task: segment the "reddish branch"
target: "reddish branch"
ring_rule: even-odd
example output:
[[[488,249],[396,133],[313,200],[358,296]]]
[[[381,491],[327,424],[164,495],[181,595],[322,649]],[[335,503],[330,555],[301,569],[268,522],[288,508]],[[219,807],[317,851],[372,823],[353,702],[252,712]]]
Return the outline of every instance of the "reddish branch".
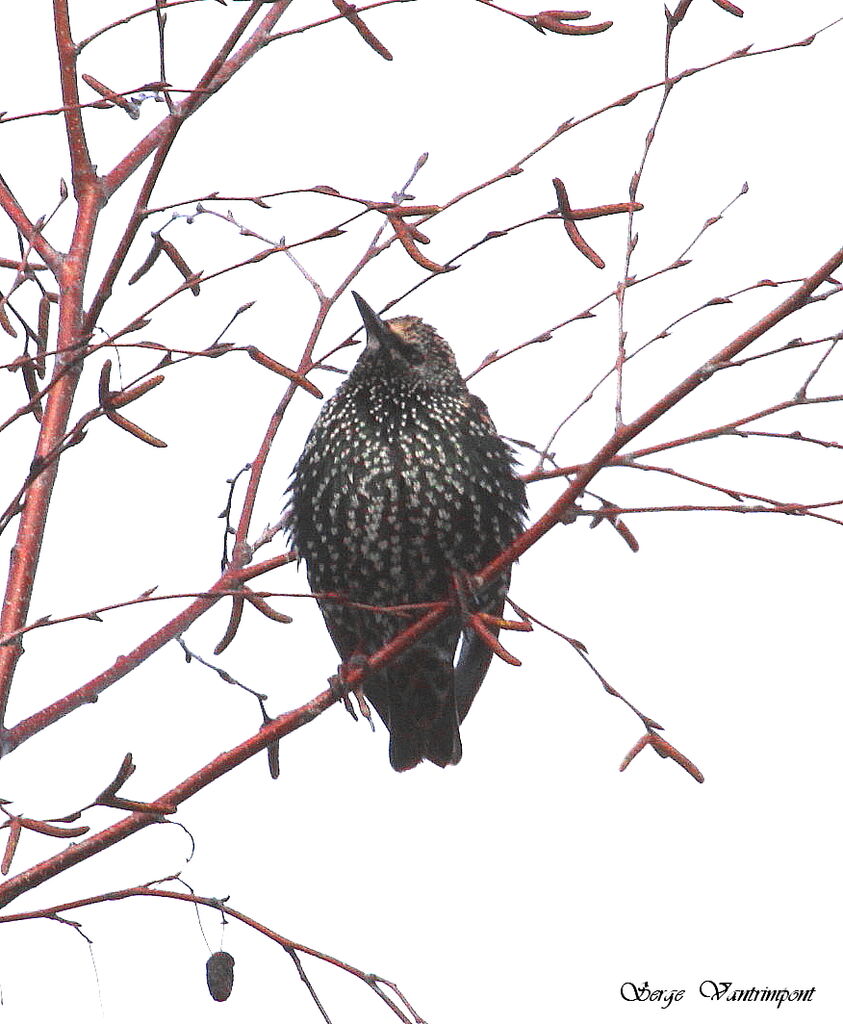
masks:
[[[359,16],[357,7],[342,0],[331,0],[338,10],[356,30],[363,40],[377,53],[389,62],[393,60],[392,54],[369,29]]]
[[[54,275],[58,279],[62,262],[61,254],[54,249],[42,235],[40,224],[34,224],[27,216],[4,180],[0,175],[0,206],[13,223],[20,234],[28,241],[41,257]]]
[[[49,394],[42,417],[34,462],[44,460],[65,431],[82,366],[76,351],[81,342],[83,311],[83,288],[98,215],[104,202],[91,163],[79,110],[69,109],[65,115],[74,190],[77,200],[77,216],[69,251],[56,268],[61,295],[58,326],[59,348],[54,364],[53,378],[62,378]],[[58,466],[54,460],[30,482],[23,501],[16,543],[11,561],[0,625],[1,633],[13,631],[25,623],[29,608],[47,515]],[[76,79],[76,54],[70,30],[66,0],[55,0],[54,8],[57,46],[59,54],[63,100],[68,106],[78,102]],[[0,729],[3,723],[13,675],[23,649],[19,642],[0,648]],[[39,249],[46,262],[50,264],[49,254]]]
[[[6,753],[11,751],[31,737],[77,708],[96,701],[100,693],[131,672],[140,664],[166,644],[178,636],[219,600],[237,590],[240,583],[291,560],[292,555],[286,554],[252,567],[229,570],[210,588],[161,628],[125,655],[119,656],[110,667],[82,686],[9,729],[4,739]]]
[[[788,298],[718,352],[706,363],[698,368],[630,424],[622,424],[593,458],[579,469],[573,481],[546,513],[478,574],[483,583],[491,581],[553,527],[565,519],[584,490],[600,469],[604,468],[627,445],[644,430],[709,379],[718,366],[727,363],[781,321],[804,306],[814,291],[843,264],[843,249],[840,249],[798,287]]]
[[[230,56],[261,4],[254,1],[250,4],[192,92],[114,167],[101,181],[104,197],[109,198],[150,156],[154,158],[126,228],[89,309],[85,323],[86,331],[92,331],[141,225],[154,187],[170,149],[183,122],[193,114],[268,42],[271,29],[289,7],[291,0],[281,0],[273,4],[256,29],[235,55]]]
[[[177,808],[181,803],[276,741],[308,723],[340,699],[339,691],[329,688],[304,705],[278,717],[258,733],[232,749],[223,753],[184,781],[149,803]],[[54,856],[21,872],[0,887],[0,906],[5,906],[22,893],[32,889],[48,879],[97,854],[150,825],[163,820],[161,815],[136,812],[66,849]],[[136,666],[134,662],[126,666],[126,672]]]
[[[63,105],[77,215],[70,250],[61,258],[42,241],[39,228],[28,221],[6,188],[0,195],[0,200],[18,227],[58,277],[60,295],[58,346],[53,372],[53,385],[42,416],[34,463],[36,472],[26,487],[0,624],[0,634],[13,633],[24,625],[28,614],[46,519],[58,467],[57,446],[66,433],[71,406],[82,369],[81,351],[96,323],[137,232],[167,154],[184,120],[192,114],[266,43],[272,28],[292,1],[280,0],[266,13],[257,28],[234,56],[230,56],[262,3],[252,2],[192,92],[104,178],[98,178],[92,165],[83,124],[77,86],[77,51],[71,35],[67,0],[54,0],[54,15]],[[154,159],[120,242],[86,315],[82,307],[87,268],[98,214],[112,194],[154,153]],[[0,647],[0,723],[2,727],[16,664],[23,650],[19,642]],[[38,472],[39,462],[45,462],[45,468]]]
[[[815,397],[796,397],[721,425],[679,438],[644,447],[613,458],[605,466],[633,466],[641,458],[700,441],[731,435],[740,436],[742,432],[738,428],[746,424],[801,405],[822,404],[833,402],[843,402],[843,394]],[[525,481],[529,483],[534,481],[572,475],[580,470],[580,464],[549,469],[535,470],[524,475]],[[833,442],[823,442],[816,439],[801,438],[792,433],[788,437],[833,445]]]
[[[781,304],[723,348],[707,363],[702,365],[634,421],[621,427],[589,462],[580,468],[574,480],[545,514],[477,575],[483,583],[491,581],[558,523],[568,520],[579,497],[599,470],[605,467],[631,440],[706,381],[717,365],[731,360],[778,323],[804,306],[815,289],[843,264],[842,248],[809,277]],[[216,596],[200,599],[101,676],[12,730],[9,738],[17,744],[61,715],[89,700],[181,632],[218,598],[215,593],[264,570],[259,564],[248,571],[231,568],[211,590]],[[326,690],[300,708],[281,715],[235,748],[224,753],[153,802],[157,804],[176,806],[255,754],[304,725],[341,699],[342,693],[338,687]],[[22,893],[160,819],[157,815],[135,813],[22,873],[0,886],[0,905],[5,905]],[[343,689],[349,691],[358,687],[370,672],[378,671],[450,613],[446,605],[425,614],[369,658],[367,665],[351,667],[343,677]]]
[[[631,762],[646,746],[651,746],[662,758],[669,758],[678,764],[697,781],[701,783],[705,780],[699,769],[684,755],[657,733],[649,731],[640,738],[621,763],[619,770],[624,772]]]
[[[145,885],[132,887],[47,907],[40,910],[0,916],[0,924],[39,919],[70,923],[64,915],[71,911],[104,903],[111,903],[135,897],[150,897],[176,900],[213,909],[252,928],[290,952],[298,952],[333,966],[361,980],[381,998],[404,1024],[419,1024],[422,1020],[409,1002],[393,982],[355,967],[346,962],[281,935],[259,921],[232,907],[226,901],[154,887],[166,881],[178,881],[176,877]],[[390,989],[412,1015],[412,1022],[397,1005],[382,989]]]
[[[62,444],[67,441],[69,412],[89,338],[145,216],[160,171],[182,124],[248,60],[274,37],[270,31],[291,1],[275,2],[249,37],[236,49],[262,3],[251,3],[193,91],[101,180],[93,172],[85,138],[76,86],[76,50],[71,39],[66,0],[55,0],[54,8],[61,72],[63,108],[71,156],[73,188],[79,209],[70,249],[63,257],[44,240],[40,224],[31,223],[1,180],[0,203],[26,240],[58,278],[61,292],[58,343],[52,380],[40,397],[46,398],[35,459],[47,463],[27,485],[0,630],[12,640],[0,649],[0,708],[4,708],[24,631],[43,531]],[[5,750],[9,750],[99,694],[185,630],[223,596],[232,596],[240,612],[246,601],[262,610],[252,596],[236,593],[245,582],[289,559],[287,555],[249,567],[254,549],[248,542],[256,496],[268,455],[290,401],[312,367],[313,350],[332,305],[357,273],[377,254],[397,239],[422,266],[426,265],[416,245],[426,240],[416,225],[406,224],[407,207],[400,213],[371,203],[367,208],[385,213],[398,235],[380,244],[379,235],[333,295],[326,297],[310,278],[319,300],[319,310],[296,372],[276,365],[269,367],[290,377],[290,385],[270,420],[249,477],[231,562],[217,582],[180,613],[96,678],[9,730]],[[588,463],[577,468],[574,478],[546,513],[478,574],[483,583],[493,579],[559,522],[567,522],[575,513],[575,505],[599,469],[619,464],[620,453],[634,438],[775,325],[810,301],[813,291],[843,263],[843,249],[806,280],[783,303],[696,370],[632,423],[622,424]],[[340,686],[279,717],[144,807],[173,808],[246,760],[307,723],[343,697]],[[152,162],[127,225],[87,313],[82,309],[82,293],[97,215],[107,200],[151,156]],[[15,877],[0,887],[0,905],[161,819],[161,813],[141,809]],[[352,690],[391,660],[452,611],[444,603],[425,614],[367,660],[344,673],[342,690]],[[522,170],[521,165],[565,132],[611,108],[627,104],[649,89],[661,87],[667,92],[682,79],[704,69],[694,68],[622,98],[584,118],[561,125],[551,136],[497,176],[453,198],[443,209]],[[559,213],[570,233],[575,216],[559,183]],[[102,409],[114,419],[120,393],[109,392],[106,381]],[[770,51],[741,51],[706,66],[788,48],[777,47]],[[665,741],[645,740],[662,754],[681,758]],[[187,278],[184,288],[198,283],[186,263],[180,268]],[[542,12],[555,26],[561,22],[559,12]],[[265,366],[268,358],[254,350],[249,354]],[[343,15],[351,20],[356,11],[342,3]],[[448,267],[432,264],[425,269],[436,274]],[[609,507],[603,514],[616,517],[621,510]],[[23,818],[8,826],[19,834]],[[626,455],[629,460],[660,447]],[[475,627],[483,633],[483,619],[475,619]],[[625,361],[622,342],[618,362]]]

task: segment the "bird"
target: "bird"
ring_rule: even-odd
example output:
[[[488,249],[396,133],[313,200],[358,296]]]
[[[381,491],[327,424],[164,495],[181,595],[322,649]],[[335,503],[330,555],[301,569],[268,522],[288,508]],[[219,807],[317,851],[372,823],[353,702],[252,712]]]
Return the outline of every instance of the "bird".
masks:
[[[343,384],[322,407],[292,473],[288,517],[291,540],[305,567],[328,631],[343,664],[374,653],[425,611],[404,612],[403,617],[382,609],[452,599],[456,585],[470,610],[501,618],[510,580],[509,569],[482,588],[471,578],[521,533],[526,509],[526,490],[516,471],[514,451],[498,434],[484,402],[468,391],[449,343],[417,315],[383,320],[356,292],[352,292],[366,329],[366,345]],[[390,765],[401,773],[426,760],[442,767],[459,763],[462,753],[460,727],[489,668],[493,652],[483,638],[465,625],[466,616],[457,608],[386,666],[364,678],[363,693],[388,728]],[[463,638],[456,667],[454,661],[461,634]]]

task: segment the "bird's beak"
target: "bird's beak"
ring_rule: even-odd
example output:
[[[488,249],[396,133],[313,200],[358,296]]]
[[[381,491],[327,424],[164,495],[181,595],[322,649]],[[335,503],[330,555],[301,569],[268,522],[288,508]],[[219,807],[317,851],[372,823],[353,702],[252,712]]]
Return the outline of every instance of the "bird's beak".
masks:
[[[378,315],[358,293],[351,291],[362,318],[365,327],[370,340],[388,340],[390,336],[389,329],[385,323]]]

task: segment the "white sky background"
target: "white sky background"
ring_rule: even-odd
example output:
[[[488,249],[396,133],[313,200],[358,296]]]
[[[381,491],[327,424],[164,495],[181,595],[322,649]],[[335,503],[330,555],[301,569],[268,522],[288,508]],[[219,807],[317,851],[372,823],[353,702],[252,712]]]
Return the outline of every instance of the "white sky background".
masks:
[[[281,778],[272,784],[261,755],[204,791],[179,811],[198,848],[176,827],[150,828],[17,901],[4,912],[36,908],[181,872],[198,894],[221,897],[285,935],[396,981],[430,1024],[526,1020],[596,1022],[656,1013],[621,1001],[623,981],[689,990],[671,1020],[713,1020],[731,1009],[702,1003],[696,988],[707,977],[745,986],[817,987],[815,1002],[781,1009],[792,1022],[839,1016],[839,585],[843,531],[829,523],[775,515],[659,514],[626,517],[642,547],[634,556],[608,525],[558,527],[520,561],[511,596],[539,618],[586,643],[599,669],[705,772],[705,785],[645,750],[621,776],[616,767],[643,730],[632,713],[607,695],[566,643],[544,631],[503,636],[524,667],[495,665],[463,729],[464,759],[457,768],[391,772],[383,727],[373,736],[337,707],[281,743]],[[561,123],[662,78],[663,5],[604,0],[592,15],[616,25],[593,39],[543,35],[477,3],[419,0],[365,16],[396,59],[385,63],[342,23],[271,45],[182,130],[153,198],[155,206],[205,194],[248,195],[327,183],[349,194],[387,200],[425,150],[431,156],[411,190],[420,203],[438,203],[512,165]],[[634,274],[669,264],[748,181],[750,190],[693,249],[693,264],[628,293],[629,348],[644,342],[691,308],[760,280],[807,276],[840,245],[840,27],[805,48],[736,62],[678,85],[662,121],[641,186]],[[170,445],[154,451],[102,419],[62,462],[31,615],[61,615],[132,597],[157,584],[161,593],[201,590],[217,579],[227,479],[253,457],[284,384],[240,354],[178,366],[127,414]],[[188,904],[142,899],[73,912],[94,944],[95,975],[86,943],[69,928],[42,921],[0,927],[3,1021],[193,1019],[318,1021],[319,1015],[284,952],[235,921],[222,940],[238,963],[230,1002],[213,1005],[203,983],[207,949]],[[169,645],[90,706],[34,738],[0,766],[0,793],[30,817],[56,817],[89,802],[131,749],[138,768],[125,794],[150,800],[259,727],[256,703]],[[560,223],[545,222],[482,247],[396,307],[437,325],[467,373],[490,351],[529,339],[611,292],[622,273],[626,220],[617,216],[580,225],[608,266],[598,272],[569,243]],[[575,208],[624,201],[658,102],[657,90],[560,138],[517,176],[432,221],[426,255],[441,262],[485,234],[553,207],[552,176],[563,177]],[[312,291],[280,254],[168,303],[140,337],[182,347],[209,345],[241,303],[256,300],[225,337],[295,365],[316,310]],[[472,381],[503,433],[541,445],[616,357],[616,305],[606,302],[599,315],[486,370]],[[313,601],[274,599],[296,622],[282,627],[250,613],[231,648],[212,658],[230,609],[221,603],[186,634],[189,647],[269,697],[276,715],[319,693],[337,660]],[[38,631],[29,636],[9,710],[12,724],[94,676],[177,612],[175,601]],[[841,498],[840,452],[783,440],[715,440],[652,460],[719,483],[793,502]],[[676,33],[673,72],[754,44],[758,49],[799,40],[843,13],[840,3],[746,2],[742,21],[700,0]],[[627,418],[632,418],[791,291],[782,285],[697,314],[628,367]],[[816,347],[720,374],[642,437],[641,445],[693,432],[791,397],[818,357]],[[4,8],[0,107],[14,113],[59,105],[50,10],[41,3]],[[52,209],[67,166],[59,117],[2,126],[2,171],[31,217]],[[204,3],[170,12],[168,81],[192,85],[245,6]],[[159,77],[154,17],[108,34],[85,49],[79,69],[121,90]],[[252,204],[225,204],[252,230],[290,240],[331,227],[348,208],[315,195]],[[252,535],[279,517],[288,475],[319,405],[300,391],[283,426],[264,478]],[[726,503],[726,499],[653,473],[604,470],[593,489],[619,505]],[[213,271],[265,247],[207,216],[166,231],[194,268]],[[95,161],[104,173],[163,116],[164,106],[146,101],[137,122],[116,109],[87,115]],[[148,252],[144,229],[100,325],[115,331],[179,283],[164,259],[133,289],[124,282]],[[305,964],[335,1024],[395,1019],[362,984],[320,964]],[[296,250],[305,267],[331,290],[356,262],[377,225],[372,215],[343,237]],[[554,447],[562,464],[591,457],[613,430],[612,384],[559,437]],[[376,309],[424,276],[396,245],[354,284]],[[768,336],[761,348],[839,330],[839,299],[815,305]],[[757,426],[841,439],[839,406],[792,412]],[[91,273],[102,269],[140,179],[137,175],[109,204]],[[4,495],[31,456],[32,420],[3,435]],[[86,1],[72,6],[75,39],[135,7]],[[330,316],[318,352],[328,351],[360,323],[350,296]],[[13,872],[59,851],[56,840],[25,834]],[[305,575],[290,566],[258,581],[259,589],[305,592]],[[280,28],[334,13],[331,3],[296,1]],[[818,376],[813,394],[843,393],[839,353]],[[531,515],[541,515],[562,488],[554,481],[530,487]],[[2,374],[0,396],[11,411],[23,401],[19,375]],[[96,404],[96,373],[80,388],[76,416]],[[126,380],[150,364],[149,353],[123,353]],[[741,1024],[769,1018],[771,1006],[741,1006]],[[219,948],[219,914],[202,911],[209,942]],[[55,220],[50,239],[65,247],[70,213]],[[101,828],[118,817],[98,810],[84,820]],[[341,378],[321,372],[314,380],[327,394]],[[357,349],[333,359],[347,369]]]

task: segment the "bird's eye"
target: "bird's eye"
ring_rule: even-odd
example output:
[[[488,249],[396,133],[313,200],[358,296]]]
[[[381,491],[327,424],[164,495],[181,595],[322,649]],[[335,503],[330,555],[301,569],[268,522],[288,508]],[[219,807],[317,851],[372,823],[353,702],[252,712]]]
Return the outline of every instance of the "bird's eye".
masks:
[[[393,335],[395,343],[395,349],[407,363],[413,366],[417,366],[424,362],[425,357],[422,347],[418,342],[410,340],[403,336],[397,331],[393,330]]]
[[[410,365],[419,366],[424,360],[424,355],[419,345],[414,343],[405,342],[400,347],[401,354]]]

